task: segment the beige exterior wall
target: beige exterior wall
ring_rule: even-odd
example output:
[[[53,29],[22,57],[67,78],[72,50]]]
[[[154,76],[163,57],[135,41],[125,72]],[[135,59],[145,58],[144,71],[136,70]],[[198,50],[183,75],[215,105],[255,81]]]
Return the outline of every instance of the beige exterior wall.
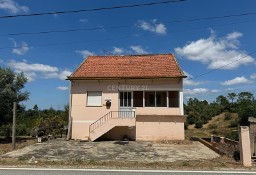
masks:
[[[187,117],[183,116],[166,116],[164,115],[160,116],[156,116],[138,115],[136,118],[136,140],[149,140],[153,141],[162,140],[183,140],[185,139],[184,132],[184,123]]]
[[[136,115],[183,115],[183,85],[181,79],[175,78],[177,79],[167,79],[147,80],[149,79],[141,80],[71,80],[71,102],[70,112],[72,119],[72,139],[84,139],[89,137],[89,126],[95,121],[107,113],[111,111],[119,111],[119,102],[118,98],[119,94],[119,91],[170,91],[174,90],[180,91],[180,108],[170,108],[166,107],[156,108],[154,107],[136,108]],[[98,107],[87,107],[87,91],[102,91],[102,106]],[[179,123],[170,124],[175,128],[173,133],[178,133],[177,137],[173,135],[172,138],[178,138],[184,138],[184,123]],[[108,110],[105,105],[106,104],[105,99],[111,99],[111,106]],[[150,127],[151,124],[147,125],[143,125],[139,122],[137,128],[146,126]],[[166,131],[159,130],[162,133]]]
[[[136,127],[119,126],[115,127],[108,132],[102,136],[101,135],[101,139],[106,140],[120,140],[124,139],[124,137],[128,138],[130,140],[135,140],[136,136]]]

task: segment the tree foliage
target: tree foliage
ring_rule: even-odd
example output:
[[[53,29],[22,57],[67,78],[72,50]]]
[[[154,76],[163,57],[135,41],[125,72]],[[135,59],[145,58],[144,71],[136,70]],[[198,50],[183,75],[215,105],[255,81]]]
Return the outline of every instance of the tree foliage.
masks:
[[[28,99],[30,94],[26,91],[22,91],[27,80],[23,73],[16,73],[9,68],[1,68],[0,66],[0,126],[5,125],[11,122],[12,120],[12,114],[13,102],[17,102],[18,106],[18,109],[22,110],[25,108],[19,103]]]

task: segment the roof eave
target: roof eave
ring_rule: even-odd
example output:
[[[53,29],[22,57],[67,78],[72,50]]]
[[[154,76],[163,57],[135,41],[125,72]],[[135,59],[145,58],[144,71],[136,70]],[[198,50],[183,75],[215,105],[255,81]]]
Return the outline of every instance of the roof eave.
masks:
[[[66,79],[67,80],[111,80],[126,79],[156,79],[171,78],[184,78],[188,77],[185,75],[181,75],[183,76],[176,76],[160,77],[71,77],[71,76]]]

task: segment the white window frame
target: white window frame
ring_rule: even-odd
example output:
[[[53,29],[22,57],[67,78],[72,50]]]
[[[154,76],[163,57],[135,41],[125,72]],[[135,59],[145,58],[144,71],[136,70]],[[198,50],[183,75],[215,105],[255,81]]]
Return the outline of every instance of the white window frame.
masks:
[[[102,105],[102,91],[87,91],[87,102],[86,106],[89,107],[101,107]],[[94,94],[98,93],[98,95],[93,95],[95,96],[93,100],[96,101],[98,100],[98,102],[95,102],[91,104],[88,103],[90,103],[90,99],[88,98],[90,98],[89,94],[92,93],[96,93]]]

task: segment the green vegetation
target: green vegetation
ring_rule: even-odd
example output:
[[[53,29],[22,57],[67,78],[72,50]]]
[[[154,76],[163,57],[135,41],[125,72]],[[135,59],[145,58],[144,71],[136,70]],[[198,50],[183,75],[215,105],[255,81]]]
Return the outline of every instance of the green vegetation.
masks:
[[[11,135],[13,102],[17,102],[17,121],[16,132],[17,136],[23,136],[30,135],[31,129],[40,128],[38,127],[45,129],[47,135],[48,134],[59,135],[62,130],[64,125],[67,125],[68,121],[68,105],[64,105],[64,110],[56,110],[52,108],[48,109],[40,110],[36,104],[33,109],[26,110],[24,105],[20,103],[29,99],[29,92],[21,90],[25,87],[27,80],[23,73],[16,73],[8,68],[0,68],[0,127],[0,136],[10,137]]]

